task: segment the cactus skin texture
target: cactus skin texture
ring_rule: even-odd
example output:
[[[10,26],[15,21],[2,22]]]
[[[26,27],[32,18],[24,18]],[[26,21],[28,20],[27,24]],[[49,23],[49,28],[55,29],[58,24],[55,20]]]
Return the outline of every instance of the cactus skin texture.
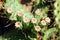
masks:
[[[48,38],[53,34],[55,34],[59,31],[55,28],[52,28],[45,32],[45,36],[44,34],[43,40],[48,40]]]
[[[22,17],[24,18],[26,17],[29,18],[30,21],[32,18],[34,18],[34,16],[35,16],[35,18],[37,18],[39,22],[42,17],[39,16],[38,15],[34,15],[32,13],[26,11],[26,9],[23,8],[23,6],[17,0],[6,0],[6,2],[4,6],[5,10],[7,10],[8,7],[11,7],[13,9],[13,12],[12,13],[7,13],[7,15],[11,21],[12,20],[12,21],[21,21],[17,19],[17,11],[21,11],[23,13],[23,16]],[[60,11],[59,11],[60,10],[60,0],[55,0],[56,2],[54,3],[55,10],[54,10],[55,22],[56,22],[56,24],[58,24],[58,28],[60,28]],[[57,28],[51,28],[51,29],[46,30],[46,32],[44,32],[44,37],[43,37],[43,40],[48,40],[52,34],[56,34],[58,32],[58,29]],[[47,17],[47,14],[49,9],[49,5],[48,6],[45,5],[45,8],[43,4],[41,7],[38,1],[40,1],[41,2],[41,0],[36,0],[36,5],[38,5],[38,7],[35,8],[38,9],[38,7],[41,9],[41,13],[43,15],[43,17]],[[27,24],[29,24],[28,22]],[[39,24],[37,23],[37,25]],[[33,39],[31,38],[31,40]],[[45,4],[45,1],[44,1]],[[20,17],[19,18],[20,19]],[[28,36],[30,38],[30,37]],[[47,1],[47,0],[46,0]],[[41,3],[42,4],[42,3]],[[39,4],[39,5],[38,4]],[[10,14],[10,15],[9,15]],[[22,20],[21,20],[22,21]],[[25,26],[26,27],[26,26]],[[42,27],[42,26],[41,26]],[[44,27],[44,26],[43,26]]]
[[[5,7],[4,5],[6,11],[8,7],[10,7],[14,10],[13,11],[9,17],[10,20],[17,20],[17,11],[21,11],[23,13],[23,17],[26,17],[30,19],[34,16],[31,14],[31,13],[26,11],[20,3],[16,0],[6,0]],[[7,14],[8,16],[8,13]]]
[[[60,29],[60,0],[55,0],[54,6],[55,8],[54,13],[56,24],[58,24],[58,28]]]

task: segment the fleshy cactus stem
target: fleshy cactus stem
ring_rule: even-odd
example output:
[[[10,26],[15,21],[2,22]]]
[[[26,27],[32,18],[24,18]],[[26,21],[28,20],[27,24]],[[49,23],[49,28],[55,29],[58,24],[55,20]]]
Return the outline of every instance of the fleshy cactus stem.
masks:
[[[12,20],[17,20],[17,12],[20,11],[23,13],[23,18],[26,17],[28,17],[30,20],[33,16],[32,13],[26,11],[26,9],[24,9],[22,5],[17,1],[19,0],[6,0],[5,7],[4,5],[5,9],[6,10],[7,10],[8,13],[10,14],[9,19]],[[9,8],[11,9],[8,10],[7,9]],[[12,13],[11,11],[12,8]],[[9,12],[10,12],[11,13],[9,13]],[[8,15],[8,14],[7,13],[7,15]]]
[[[59,30],[60,28],[60,0],[55,0],[54,6],[55,8],[54,13],[55,19],[56,25],[57,23]]]
[[[45,32],[45,34],[43,38],[43,40],[48,40],[49,38],[52,34],[55,34],[59,31],[55,28],[53,28],[49,29],[49,30]]]

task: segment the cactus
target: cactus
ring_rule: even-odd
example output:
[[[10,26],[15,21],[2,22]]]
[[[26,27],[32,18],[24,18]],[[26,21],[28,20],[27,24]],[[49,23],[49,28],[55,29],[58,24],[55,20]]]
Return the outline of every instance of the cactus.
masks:
[[[54,4],[55,9],[54,12],[55,19],[56,23],[57,24],[59,29],[60,29],[60,16],[59,18],[60,14],[60,2],[59,4],[60,0],[56,0]]]
[[[44,34],[43,40],[48,40],[48,38],[53,34],[55,34],[59,31],[55,28],[50,28],[52,29],[47,30]]]
[[[40,12],[38,16],[35,12],[34,12],[34,16],[31,12],[28,12],[24,9],[26,8],[22,8],[24,7],[16,0],[10,1],[12,0],[6,0],[6,2],[4,6],[5,10],[6,10],[7,14],[6,14],[9,19],[13,21],[17,21],[21,22],[22,27],[29,26],[33,27],[30,25],[30,20],[31,22],[32,18],[36,18],[37,22],[37,24],[36,23],[34,24],[33,22],[33,26],[38,25],[39,25],[40,27],[39,22],[41,25],[40,20],[45,18],[46,16],[47,18],[47,14],[49,7],[50,6],[42,7],[44,8],[39,8],[38,10],[38,7],[35,11],[37,10],[41,11]],[[23,23],[24,19],[24,18],[28,18],[29,20],[29,22],[27,23]],[[19,10],[21,14],[22,13],[21,15],[23,16],[19,16],[18,13],[18,12]],[[37,5],[41,6],[39,4],[41,3],[37,4]],[[11,13],[11,11],[12,11],[12,12]],[[41,15],[40,16],[40,14],[41,14]],[[42,19],[42,17],[43,17],[43,18]]]
[[[12,20],[17,20],[17,11],[21,11],[23,13],[23,17],[28,17],[29,19],[33,18],[33,15],[29,12],[26,11],[20,3],[16,0],[6,0],[5,9],[8,10],[6,9],[10,7],[14,10],[13,11],[10,16],[9,19]],[[14,4],[14,2],[15,2],[15,3]],[[31,16],[30,17],[30,15],[31,15]]]
[[[49,2],[52,2],[48,0],[35,0],[36,4],[35,5],[32,13],[27,11],[26,9],[23,7],[22,4],[19,3],[17,0],[6,0],[6,2],[4,6],[4,8],[6,12],[6,14],[9,19],[9,20],[13,21],[15,24],[16,27],[18,27],[18,30],[20,30],[20,29],[24,30],[24,29],[27,31],[28,30],[32,32],[35,34],[35,37],[37,33],[41,31],[42,33],[44,33],[44,37],[43,37],[43,40],[48,40],[53,33],[56,34],[58,32],[58,29],[56,27],[47,30],[47,29],[44,31],[44,28],[47,28],[51,20],[50,20],[50,18],[48,17],[48,14],[47,14],[49,10],[50,7],[50,3]],[[54,3],[54,6],[55,6],[55,10],[53,10],[54,11],[54,15],[56,18],[55,18],[55,22],[57,23],[60,29],[60,19],[59,16],[60,16],[60,12],[59,12],[60,9],[59,8],[60,8],[59,0],[56,0],[56,2]],[[31,37],[31,35],[28,34],[28,35],[27,34],[26,35],[24,35],[24,37],[26,36],[27,37],[30,38],[30,40],[33,40],[33,39],[36,40],[36,39]],[[46,20],[47,17],[49,20]],[[22,36],[24,33],[22,32]],[[26,20],[23,19],[26,18]],[[49,21],[48,23],[47,21]],[[21,28],[19,29],[19,27]],[[43,29],[43,30],[40,30]],[[36,11],[38,11],[36,12]],[[57,14],[57,13],[59,13]],[[29,18],[27,19],[27,18]],[[34,19],[32,20],[32,19]],[[42,21],[42,20],[44,20]],[[19,24],[17,25],[17,24]],[[19,14],[18,14],[19,13]],[[49,21],[50,20],[50,21]],[[28,22],[29,21],[29,22]],[[43,31],[43,32],[42,31]],[[27,32],[28,33],[28,32]],[[25,39],[24,39],[25,40]]]

